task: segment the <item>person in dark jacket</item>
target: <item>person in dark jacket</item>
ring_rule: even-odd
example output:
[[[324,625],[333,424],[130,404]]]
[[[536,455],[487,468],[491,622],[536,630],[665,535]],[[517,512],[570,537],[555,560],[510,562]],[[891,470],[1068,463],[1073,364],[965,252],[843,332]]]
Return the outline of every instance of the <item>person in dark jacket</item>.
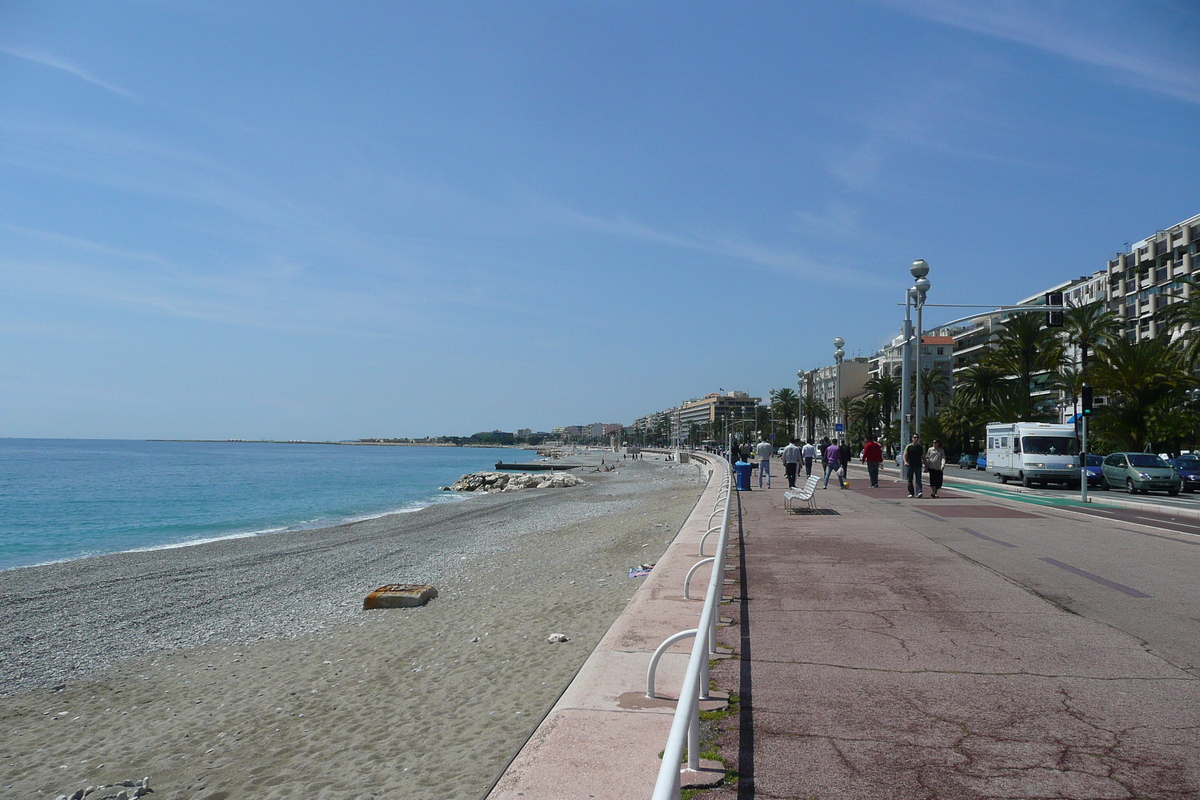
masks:
[[[922,497],[922,474],[924,449],[920,443],[919,435],[914,433],[911,437],[911,442],[904,450],[904,461],[909,491],[908,496],[918,498]]]

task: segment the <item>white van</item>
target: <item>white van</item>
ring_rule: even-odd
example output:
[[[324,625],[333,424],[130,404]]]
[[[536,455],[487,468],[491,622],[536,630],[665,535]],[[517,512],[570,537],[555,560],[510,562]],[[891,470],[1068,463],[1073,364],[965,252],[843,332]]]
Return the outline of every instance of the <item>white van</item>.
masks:
[[[1078,488],[1080,481],[1079,446],[1074,426],[1048,423],[1017,422],[1013,423],[989,423],[986,428],[987,434],[986,462],[988,471],[998,476],[1003,484],[1010,479],[1019,480],[1025,488],[1035,484],[1059,483]]]

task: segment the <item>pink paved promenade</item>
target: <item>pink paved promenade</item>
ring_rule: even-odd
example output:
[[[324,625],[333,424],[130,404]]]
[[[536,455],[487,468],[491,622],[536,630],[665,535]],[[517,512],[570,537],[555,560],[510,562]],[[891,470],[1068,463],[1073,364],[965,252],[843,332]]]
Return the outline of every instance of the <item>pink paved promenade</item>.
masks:
[[[722,688],[741,695],[740,730],[727,734],[723,751],[743,777],[739,784],[704,796],[716,798],[899,798],[1200,798],[1200,679],[1152,654],[1131,636],[1061,609],[946,546],[958,536],[983,546],[1005,546],[1004,535],[1012,530],[1052,532],[1056,522],[1034,508],[946,490],[940,499],[911,500],[891,476],[876,490],[866,489],[865,473],[853,471],[852,490],[818,490],[820,514],[790,514],[783,509],[783,481],[740,495],[744,546],[736,547],[724,615],[735,622],[718,633],[741,657],[718,663],[712,674]],[[682,600],[681,586],[712,503],[713,487],[650,578],[493,792],[492,798],[649,798],[674,704],[641,699],[648,653],[667,635],[695,624],[700,604]],[[658,685],[673,697],[686,660],[687,641],[663,662]]]
[[[819,490],[818,504],[830,514],[792,516],[783,511],[782,490],[742,492],[744,558],[738,623],[720,634],[742,657],[717,669],[722,685],[742,695],[741,739],[728,743],[744,779],[740,788],[713,793],[713,798],[939,798],[1200,798],[1200,679],[1148,652],[1131,636],[1065,611],[941,544],[957,537],[1000,548],[1008,531],[1033,526],[1051,536],[1057,523],[1030,506],[986,500],[949,489],[938,499],[909,500],[902,485],[887,477],[875,491],[856,469],[849,490]]]

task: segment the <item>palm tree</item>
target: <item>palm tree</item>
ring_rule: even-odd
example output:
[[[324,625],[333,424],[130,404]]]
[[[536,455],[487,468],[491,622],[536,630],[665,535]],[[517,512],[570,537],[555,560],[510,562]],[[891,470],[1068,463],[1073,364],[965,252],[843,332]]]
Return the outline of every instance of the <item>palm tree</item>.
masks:
[[[1110,401],[1096,417],[1097,433],[1116,449],[1141,450],[1154,444],[1151,435],[1151,417],[1169,411],[1169,407],[1183,402],[1186,389],[1195,382],[1178,350],[1171,347],[1166,336],[1132,343],[1122,337],[1096,347],[1098,359],[1093,366],[1092,378],[1097,389],[1109,397]]]
[[[1074,365],[1064,365],[1049,376],[1045,385],[1048,388],[1059,391],[1070,403],[1074,410],[1077,405],[1078,400],[1082,394],[1082,389],[1085,382],[1082,368]]]
[[[827,404],[821,399],[807,393],[800,402],[800,412],[807,425],[807,438],[811,440],[815,439],[815,427],[818,420],[826,424],[831,416],[831,412]]]
[[[793,435],[793,423],[799,410],[797,394],[790,388],[786,388],[770,390],[771,407],[775,415],[783,419],[789,438]]]
[[[984,426],[989,420],[990,413],[964,391],[954,393],[949,403],[942,408],[938,415],[940,425],[948,440],[947,445],[948,452],[977,452],[976,443],[982,441],[984,434]]]
[[[848,434],[855,419],[853,402],[851,398],[843,397],[840,400],[841,418],[844,425],[842,437],[844,441],[849,441]]]
[[[1064,348],[1061,340],[1054,331],[1045,327],[1039,315],[1030,312],[1014,314],[1007,319],[996,337],[996,348],[988,357],[988,361],[1006,374],[1017,379],[1013,397],[1016,401],[1015,410],[1019,412],[1016,420],[1030,420],[1040,414],[1032,398],[1035,391],[1034,379],[1036,375],[1057,369],[1064,360]]]
[[[922,409],[925,415],[929,414],[931,397],[937,400],[945,400],[949,395],[949,385],[946,375],[940,370],[935,367],[926,367],[920,371],[920,381],[922,400]]]
[[[1104,301],[1098,301],[1085,305],[1069,308],[1064,312],[1063,323],[1063,332],[1068,342],[1080,350],[1081,357],[1079,362],[1081,375],[1086,373],[1089,350],[1100,344],[1108,342],[1120,334],[1121,324],[1120,318],[1105,307]]]
[[[893,376],[885,375],[880,375],[869,380],[863,385],[867,396],[872,400],[875,413],[879,422],[880,435],[884,444],[890,448],[893,443],[892,419],[900,398],[901,380]]]
[[[851,424],[847,429],[854,441],[865,441],[867,437],[875,438],[880,414],[877,397],[867,394],[863,394],[854,399],[849,405]]]
[[[962,397],[989,412],[994,404],[1005,392],[1008,382],[1003,372],[998,368],[988,363],[978,363],[960,371],[955,377],[954,398]]]

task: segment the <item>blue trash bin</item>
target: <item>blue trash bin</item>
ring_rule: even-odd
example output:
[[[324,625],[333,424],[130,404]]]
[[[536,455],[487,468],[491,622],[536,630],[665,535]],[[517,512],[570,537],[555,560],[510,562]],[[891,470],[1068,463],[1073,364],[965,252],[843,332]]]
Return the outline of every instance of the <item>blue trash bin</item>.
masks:
[[[751,491],[751,478],[752,464],[741,461],[735,462],[736,482],[736,487],[738,491]]]

